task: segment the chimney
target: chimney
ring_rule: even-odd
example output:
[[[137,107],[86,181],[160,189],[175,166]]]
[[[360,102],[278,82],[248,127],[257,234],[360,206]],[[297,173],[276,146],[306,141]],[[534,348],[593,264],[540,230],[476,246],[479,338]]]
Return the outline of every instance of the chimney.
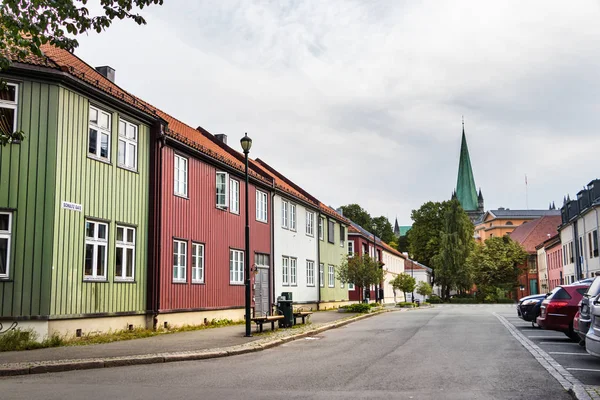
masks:
[[[115,83],[115,69],[109,66],[100,66],[95,68],[97,71],[109,80],[114,83]]]
[[[227,135],[225,134],[215,134],[215,138],[219,141],[220,141],[225,144],[227,144]]]

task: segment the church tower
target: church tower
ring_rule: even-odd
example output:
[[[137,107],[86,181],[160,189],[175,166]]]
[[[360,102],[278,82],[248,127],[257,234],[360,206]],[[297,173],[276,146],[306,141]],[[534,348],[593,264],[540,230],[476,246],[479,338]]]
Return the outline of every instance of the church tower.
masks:
[[[464,127],[464,118],[462,124],[462,138],[458,174],[456,188],[454,196],[458,199],[461,205],[474,224],[484,213],[484,201],[481,189],[477,192],[470,159],[466,138]]]

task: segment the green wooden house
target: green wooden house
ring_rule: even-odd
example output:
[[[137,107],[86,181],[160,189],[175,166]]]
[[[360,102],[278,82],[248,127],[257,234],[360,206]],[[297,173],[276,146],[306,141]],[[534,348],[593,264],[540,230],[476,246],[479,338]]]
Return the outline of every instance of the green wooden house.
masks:
[[[161,122],[151,107],[119,88],[114,82],[114,70],[108,67],[93,68],[66,51],[44,46],[44,57],[30,57],[14,64],[1,75],[8,85],[0,94],[0,126],[11,131],[23,131],[26,139],[0,148],[0,321],[5,329],[11,325],[36,330],[41,337],[55,333],[73,335],[146,325],[148,270],[148,244],[152,226],[149,220],[149,179],[152,137],[161,130]]]

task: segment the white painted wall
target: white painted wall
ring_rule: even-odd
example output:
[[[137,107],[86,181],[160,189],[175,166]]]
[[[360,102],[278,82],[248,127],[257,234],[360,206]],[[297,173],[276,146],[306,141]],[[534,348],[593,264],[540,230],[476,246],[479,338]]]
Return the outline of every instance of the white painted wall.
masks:
[[[600,272],[600,257],[590,256],[590,247],[593,251],[593,243],[590,243],[590,234],[599,234],[599,225],[600,211],[597,207],[587,211],[586,213],[577,220],[578,226],[578,233],[583,239],[583,265],[582,269],[586,277],[594,277],[596,272]]]
[[[563,255],[567,249],[568,252],[569,243],[573,242],[573,225],[566,225],[560,232],[561,244],[563,247]],[[563,260],[565,256],[567,259],[567,263],[563,267],[563,280],[565,284],[570,283],[574,276],[574,272],[575,270],[574,266],[574,262],[570,262],[568,255],[564,255]],[[573,248],[573,258],[575,258],[575,248]],[[569,280],[566,278],[569,277]]]
[[[538,248],[537,253],[538,279],[539,289],[540,293],[545,293],[549,292],[548,287],[547,260],[545,249],[543,247],[539,249]]]
[[[293,303],[304,303],[317,302],[319,290],[318,280],[319,268],[317,257],[318,241],[318,211],[310,210],[314,213],[313,230],[313,236],[306,235],[306,208],[300,203],[276,194],[273,201],[274,209],[274,256],[275,300],[283,292],[292,292]],[[283,285],[282,264],[283,256],[297,258],[297,281],[295,286],[291,284]],[[296,231],[282,227],[282,204],[284,200],[296,205]],[[307,260],[314,261],[314,286],[307,286]],[[288,226],[290,225],[288,205]]]
[[[404,272],[415,277],[417,287],[419,284],[419,282],[426,282],[431,284],[431,275],[427,270],[423,269],[415,269],[413,272],[409,269]],[[415,292],[414,291],[414,296],[415,300],[419,299],[421,303],[425,301],[425,297]],[[408,294],[409,299],[406,300],[410,302],[410,294]]]
[[[383,287],[384,291],[384,303],[394,303],[394,297],[393,288],[390,282],[399,274],[404,273],[404,258],[387,251],[383,248],[382,260],[385,265],[383,268],[387,272],[384,277],[384,283]],[[405,302],[403,293],[400,291],[396,293],[396,302]]]

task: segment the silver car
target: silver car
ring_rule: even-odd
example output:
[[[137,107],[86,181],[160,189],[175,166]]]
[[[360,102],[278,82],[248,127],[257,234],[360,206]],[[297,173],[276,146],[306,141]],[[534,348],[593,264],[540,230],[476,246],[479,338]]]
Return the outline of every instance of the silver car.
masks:
[[[591,315],[590,327],[586,334],[585,339],[586,351],[591,355],[598,357],[600,357],[600,295],[589,299],[590,317]]]

